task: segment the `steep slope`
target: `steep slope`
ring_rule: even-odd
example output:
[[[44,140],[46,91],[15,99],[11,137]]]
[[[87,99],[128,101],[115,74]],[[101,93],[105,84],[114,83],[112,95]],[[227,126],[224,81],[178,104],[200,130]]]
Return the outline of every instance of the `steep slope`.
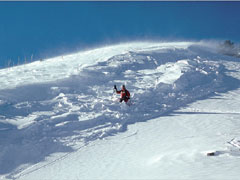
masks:
[[[31,172],[32,164],[36,164],[35,172],[39,167],[38,163],[50,158],[50,163],[63,158],[68,154],[78,151],[93,141],[106,138],[121,132],[126,132],[129,125],[147,121],[158,117],[165,116],[174,111],[200,99],[207,99],[219,93],[227,92],[238,88],[239,80],[228,74],[229,68],[227,68],[228,62],[234,62],[238,60],[232,57],[222,56],[210,51],[208,46],[202,43],[177,42],[179,43],[134,43],[117,45],[52,59],[46,61],[33,63],[0,71],[2,82],[0,93],[0,135],[1,140],[0,165],[0,174],[9,178],[21,177],[24,171]],[[121,85],[125,84],[132,95],[132,103],[131,107],[117,103],[117,97],[113,92],[113,84]],[[50,155],[57,156],[51,160]]]

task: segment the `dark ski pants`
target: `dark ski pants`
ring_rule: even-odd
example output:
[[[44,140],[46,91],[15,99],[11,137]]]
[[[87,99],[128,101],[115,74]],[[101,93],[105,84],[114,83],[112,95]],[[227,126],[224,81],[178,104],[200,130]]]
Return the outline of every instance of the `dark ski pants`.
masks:
[[[129,101],[128,100],[131,98],[123,97],[125,98],[121,98],[120,97],[119,102],[125,101],[125,103]]]

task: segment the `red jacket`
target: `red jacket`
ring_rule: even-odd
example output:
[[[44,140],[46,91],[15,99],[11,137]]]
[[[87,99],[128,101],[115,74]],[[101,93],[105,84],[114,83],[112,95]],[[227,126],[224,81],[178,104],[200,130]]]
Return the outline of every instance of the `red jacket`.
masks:
[[[130,94],[128,90],[124,89],[123,89],[119,91],[116,90],[117,94],[121,94],[121,98],[124,99],[125,102],[129,101],[127,100],[130,99]]]

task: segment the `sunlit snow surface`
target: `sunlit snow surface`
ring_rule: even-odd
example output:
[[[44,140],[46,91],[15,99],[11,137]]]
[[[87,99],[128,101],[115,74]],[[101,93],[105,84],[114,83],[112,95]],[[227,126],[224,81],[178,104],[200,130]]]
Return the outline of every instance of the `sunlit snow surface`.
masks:
[[[239,92],[240,66],[239,59],[221,55],[209,43],[183,42],[159,43],[148,42],[140,43],[135,42],[105,47],[28,64],[7,69],[0,70],[0,174],[2,178],[19,179],[91,179],[95,178],[106,179],[152,179],[171,179],[175,178],[190,179],[198,177],[203,178],[218,178],[223,176],[233,178],[240,175],[238,171],[240,156],[239,148],[240,144],[239,121],[240,116],[239,105],[240,96]],[[114,83],[119,87],[124,83],[132,95],[131,107],[117,101],[118,96],[113,93]],[[211,157],[205,156],[208,151],[214,151],[217,156]],[[219,170],[220,176],[212,174],[213,170]],[[225,165],[224,160],[230,165]]]

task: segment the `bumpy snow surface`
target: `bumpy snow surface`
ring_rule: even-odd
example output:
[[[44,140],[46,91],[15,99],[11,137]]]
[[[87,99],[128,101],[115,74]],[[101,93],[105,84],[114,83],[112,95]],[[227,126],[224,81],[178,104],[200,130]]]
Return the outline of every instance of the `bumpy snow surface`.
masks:
[[[0,70],[0,179],[56,179],[61,180],[92,179],[239,179],[240,155],[240,110],[240,91],[239,87],[240,73],[240,66],[239,59],[222,55],[209,43],[183,42],[160,43],[146,42],[136,42],[105,47],[14,67]],[[118,95],[112,92],[114,83],[119,89],[124,83],[131,94],[131,106],[118,102]],[[207,156],[207,152],[213,152],[213,156]]]

